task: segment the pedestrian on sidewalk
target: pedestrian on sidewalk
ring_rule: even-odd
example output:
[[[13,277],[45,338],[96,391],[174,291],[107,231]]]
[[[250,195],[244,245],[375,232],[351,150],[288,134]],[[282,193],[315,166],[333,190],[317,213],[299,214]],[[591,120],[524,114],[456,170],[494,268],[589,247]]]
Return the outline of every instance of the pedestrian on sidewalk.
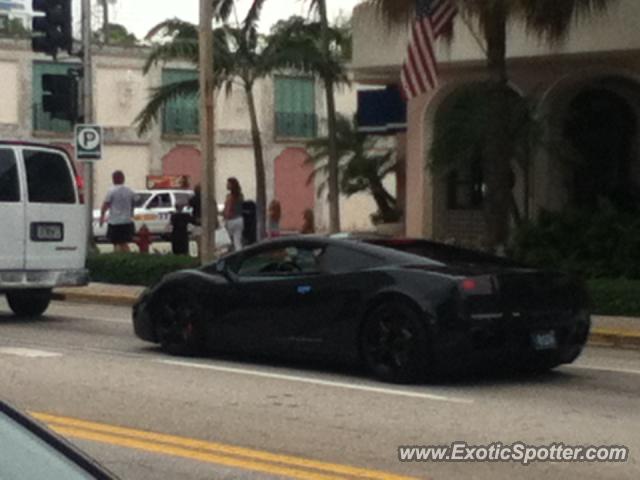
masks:
[[[101,227],[104,223],[108,211],[108,221],[107,236],[114,246],[114,252],[130,252],[128,243],[132,241],[135,233],[135,228],[133,220],[134,210],[134,192],[125,185],[125,176],[122,171],[118,170],[112,173],[113,186],[108,191],[104,202],[102,206],[100,219],[99,223]]]
[[[176,207],[176,212],[171,215],[170,222],[172,228],[171,235],[172,253],[175,255],[189,255],[189,225],[194,223],[194,217],[190,214],[184,212],[184,205],[179,203]]]
[[[234,176],[227,179],[227,186],[228,194],[225,201],[223,216],[225,223],[225,227],[231,240],[232,247],[232,251],[238,251],[242,249],[242,241],[244,226],[242,207],[244,200],[241,187],[238,181]]]
[[[267,236],[267,238],[275,238],[280,236],[281,205],[279,201],[275,199],[270,202],[268,209]]]
[[[198,250],[198,256],[202,250],[201,249],[202,232],[201,205],[201,185],[197,184],[194,188],[194,194],[189,200],[188,204],[191,209],[191,214],[193,218],[193,223],[194,227],[192,231],[192,236],[196,242]],[[217,214],[217,207],[216,212]]]
[[[314,213],[312,209],[305,209],[303,213],[303,225],[301,231],[302,234],[311,234],[315,233],[315,228]]]

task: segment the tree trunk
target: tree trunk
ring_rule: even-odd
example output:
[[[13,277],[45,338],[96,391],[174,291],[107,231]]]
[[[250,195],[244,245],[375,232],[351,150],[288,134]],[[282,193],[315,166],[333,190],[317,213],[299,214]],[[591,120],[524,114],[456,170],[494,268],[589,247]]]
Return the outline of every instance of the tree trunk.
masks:
[[[491,127],[485,146],[483,165],[486,179],[486,192],[484,212],[488,230],[487,246],[494,251],[506,246],[509,234],[509,215],[511,207],[512,174],[511,161],[513,155],[509,133],[509,111],[506,60],[506,34],[507,16],[505,0],[490,2],[486,10],[485,35],[487,42],[487,53],[488,67],[493,85],[489,92],[490,104],[487,121]]]
[[[256,207],[257,233],[258,241],[266,237],[265,223],[266,213],[266,176],[261,135],[259,127],[252,85],[247,85],[245,89],[251,125],[251,131],[254,154],[256,182]]]
[[[376,204],[380,217],[384,223],[394,222],[398,220],[396,217],[396,210],[397,206],[396,199],[388,193],[379,177],[376,175],[372,175],[368,177],[370,191]]]
[[[103,44],[108,45],[110,41],[109,30],[109,13],[108,0],[101,0],[102,4],[103,24]]]
[[[329,186],[329,203],[330,223],[329,228],[331,233],[336,233],[340,231],[339,184],[339,160],[337,152],[336,123],[336,113],[334,91],[334,85],[331,78],[325,77],[324,82],[326,97],[328,125],[329,155],[328,163],[329,169],[328,188]],[[328,61],[330,57],[329,32],[326,4],[326,0],[319,0],[318,4],[321,20],[321,24],[322,28],[321,35],[323,53]]]
[[[199,48],[199,76],[200,106],[200,144],[202,156],[201,212],[202,228],[202,236],[200,240],[199,254],[203,263],[211,261],[215,255],[215,234],[218,224],[218,211],[215,190],[215,180],[216,166],[215,151],[216,147],[215,134],[214,60],[213,43],[213,33],[211,28],[212,16],[212,5],[210,0],[200,0]]]

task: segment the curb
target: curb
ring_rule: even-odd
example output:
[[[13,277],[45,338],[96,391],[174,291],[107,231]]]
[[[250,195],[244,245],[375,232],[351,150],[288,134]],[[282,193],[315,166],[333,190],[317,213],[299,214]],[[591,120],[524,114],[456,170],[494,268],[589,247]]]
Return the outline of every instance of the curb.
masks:
[[[627,329],[603,328],[593,328],[590,333],[588,341],[589,346],[640,350],[640,331],[636,331]],[[54,292],[53,297],[54,300],[68,301],[84,303],[97,303],[122,306],[133,306],[138,298],[138,294],[117,294],[80,292],[66,291],[60,292]]]
[[[133,306],[138,299],[138,295],[125,295],[109,294],[87,293],[83,293],[79,292],[75,293],[61,292],[54,292],[52,297],[54,300],[84,303],[94,303],[124,306]]]
[[[640,350],[640,332],[630,330],[622,329],[597,328],[592,330],[589,336],[588,344],[592,346],[611,347],[625,349],[636,349]]]

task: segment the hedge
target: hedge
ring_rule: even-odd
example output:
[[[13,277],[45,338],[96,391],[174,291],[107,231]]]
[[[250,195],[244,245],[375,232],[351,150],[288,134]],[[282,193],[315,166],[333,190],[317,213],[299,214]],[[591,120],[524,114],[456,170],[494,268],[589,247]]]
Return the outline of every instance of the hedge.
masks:
[[[618,279],[592,279],[587,282],[593,305],[593,313],[602,315],[623,316],[640,317],[640,280]]]
[[[142,285],[147,286],[155,284],[166,274],[183,269],[200,267],[199,259],[186,256],[164,255],[144,255],[133,253],[94,254],[87,259],[87,267],[90,272],[91,281],[127,285]]]

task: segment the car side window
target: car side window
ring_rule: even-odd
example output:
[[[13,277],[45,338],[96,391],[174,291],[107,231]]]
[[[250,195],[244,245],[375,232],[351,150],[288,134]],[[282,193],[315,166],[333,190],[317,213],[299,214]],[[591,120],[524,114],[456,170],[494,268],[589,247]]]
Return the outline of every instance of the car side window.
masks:
[[[191,195],[187,193],[174,193],[175,201],[176,206],[179,205],[187,206],[192,196],[193,195]]]
[[[20,193],[16,160],[13,151],[9,149],[0,149],[0,202],[16,202],[20,201]]]
[[[241,277],[282,276],[289,276],[320,273],[320,259],[323,253],[323,249],[319,248],[299,247],[290,246],[288,247],[280,247],[264,251],[258,252],[242,259],[235,272]]]
[[[168,208],[172,207],[171,197],[169,193],[161,193],[163,194],[158,194],[154,196],[148,204],[147,207],[149,209]]]

